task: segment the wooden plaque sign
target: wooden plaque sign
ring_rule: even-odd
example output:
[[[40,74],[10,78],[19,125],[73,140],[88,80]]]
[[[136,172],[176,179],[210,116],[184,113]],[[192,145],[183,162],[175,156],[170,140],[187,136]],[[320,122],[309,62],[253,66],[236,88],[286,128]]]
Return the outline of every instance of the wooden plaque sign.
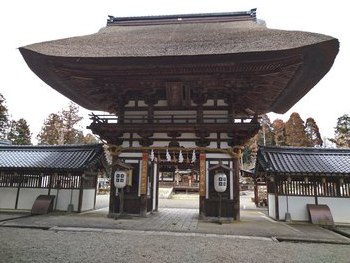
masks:
[[[140,193],[141,195],[146,194],[147,194],[147,181],[148,163],[148,153],[146,152],[145,151],[142,155],[142,163],[141,172],[141,176],[140,183],[141,181]]]
[[[204,153],[201,153],[200,156],[200,178],[199,191],[199,195],[201,196],[205,196],[206,194],[206,161],[206,157]]]

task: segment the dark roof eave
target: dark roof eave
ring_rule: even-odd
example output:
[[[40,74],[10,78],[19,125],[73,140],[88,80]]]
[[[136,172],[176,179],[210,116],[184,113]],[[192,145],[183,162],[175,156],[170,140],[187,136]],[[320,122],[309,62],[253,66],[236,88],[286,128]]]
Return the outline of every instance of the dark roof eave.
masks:
[[[63,57],[47,56],[25,48],[19,48],[28,65],[43,81],[56,90],[73,101],[90,110],[98,110],[109,111],[101,105],[96,105],[94,100],[89,99],[76,93],[72,85],[69,81],[61,79],[56,73],[51,70],[53,64],[59,65],[63,66],[63,70],[72,69],[72,74],[75,74],[72,66],[84,68],[88,78],[90,74],[94,75],[103,74],[102,68],[106,68],[111,67],[115,70],[121,67],[126,67],[130,68],[129,73],[135,68],[139,70],[141,65],[146,71],[149,66],[157,69],[156,65],[160,66],[164,64],[180,66],[193,63],[200,64],[230,63],[235,62],[254,63],[258,61],[267,61],[286,58],[299,54],[303,60],[303,64],[297,73],[284,89],[277,100],[273,104],[266,107],[265,112],[285,113],[287,111],[319,82],[322,78],[330,69],[338,52],[339,43],[337,39],[333,39],[317,45],[317,49],[315,45],[288,50],[226,54],[219,54],[187,56],[153,57],[99,57],[95,58],[89,57]],[[93,68],[95,72],[90,72]],[[79,59],[79,63],[75,62]]]

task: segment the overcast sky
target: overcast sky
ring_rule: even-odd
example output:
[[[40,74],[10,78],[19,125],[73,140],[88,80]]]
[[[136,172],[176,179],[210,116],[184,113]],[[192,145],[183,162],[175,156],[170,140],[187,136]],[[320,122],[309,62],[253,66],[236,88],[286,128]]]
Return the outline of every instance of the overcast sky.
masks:
[[[5,97],[11,118],[17,120],[22,117],[27,120],[34,137],[38,134],[45,120],[50,113],[56,113],[69,105],[69,100],[40,80],[27,66],[18,50],[19,47],[39,42],[94,33],[106,25],[108,15],[121,16],[156,15],[192,13],[247,11],[253,8],[257,8],[257,18],[265,20],[269,28],[315,32],[332,36],[340,40],[340,50],[333,66],[328,74],[303,98],[290,110],[284,115],[269,114],[272,122],[275,118],[280,118],[286,121],[292,112],[298,112],[304,121],[309,117],[313,117],[317,121],[322,137],[333,137],[337,119],[344,114],[350,114],[349,87],[348,77],[350,66],[350,35],[346,25],[347,14],[346,1],[340,0],[327,1],[323,0],[305,0],[283,1],[279,0],[235,1],[210,1],[200,0],[152,1],[72,0],[49,1],[45,0],[22,0],[18,1],[5,1],[0,9],[1,41],[0,57],[1,83],[0,92]],[[85,119],[83,126],[89,125],[88,111],[81,108],[81,113]]]

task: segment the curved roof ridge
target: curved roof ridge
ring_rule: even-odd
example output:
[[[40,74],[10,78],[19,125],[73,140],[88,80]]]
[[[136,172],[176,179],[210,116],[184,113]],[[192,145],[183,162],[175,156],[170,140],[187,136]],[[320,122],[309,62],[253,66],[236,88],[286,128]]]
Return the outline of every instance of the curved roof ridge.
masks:
[[[176,14],[163,15],[143,16],[117,17],[109,15],[107,22],[107,26],[134,25],[147,25],[175,23],[192,22],[214,22],[221,21],[219,22],[227,21],[231,21],[240,20],[238,21],[247,20],[256,20],[256,8],[247,11],[229,12],[203,13]]]

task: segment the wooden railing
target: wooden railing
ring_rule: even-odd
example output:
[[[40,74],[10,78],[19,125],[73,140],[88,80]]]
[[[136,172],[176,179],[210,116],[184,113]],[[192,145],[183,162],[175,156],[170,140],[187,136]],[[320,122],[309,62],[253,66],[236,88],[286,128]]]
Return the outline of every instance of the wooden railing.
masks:
[[[219,114],[210,114],[204,115],[202,119],[198,119],[196,115],[174,114],[161,114],[154,115],[150,123],[147,113],[143,115],[128,115],[124,116],[123,121],[124,124],[147,124],[151,123],[160,124],[194,124],[198,123],[213,124],[245,124],[257,122],[257,118],[253,117],[248,117],[246,116],[242,117]],[[93,124],[101,123],[102,124],[118,124],[118,117],[114,115],[96,115],[92,113],[89,115],[91,120],[92,120]]]

